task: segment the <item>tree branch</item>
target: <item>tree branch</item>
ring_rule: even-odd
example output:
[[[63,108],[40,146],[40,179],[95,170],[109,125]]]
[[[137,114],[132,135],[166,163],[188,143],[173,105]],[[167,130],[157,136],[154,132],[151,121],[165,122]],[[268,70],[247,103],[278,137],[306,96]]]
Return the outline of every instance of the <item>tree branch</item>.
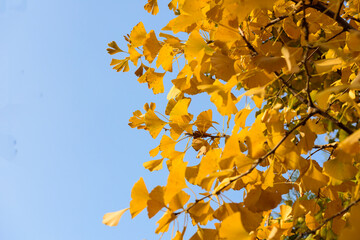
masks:
[[[350,204],[345,208],[339,212],[328,218],[321,224],[316,228],[314,230],[308,231],[305,232],[298,236],[295,240],[299,240],[300,239],[306,235],[314,233],[320,229],[328,222],[339,216],[340,216],[347,212],[355,205],[360,202],[360,198]]]
[[[248,49],[252,51],[252,56],[254,56],[258,55],[258,52],[256,50],[252,45],[247,39],[245,36],[244,32],[243,31],[239,25],[238,29],[241,36],[245,42],[247,46]]]
[[[299,122],[290,130],[286,132],[284,136],[277,144],[277,145],[263,156],[254,161],[254,162],[250,169],[243,173],[230,180],[229,183],[226,184],[216,192],[211,193],[199,199],[196,199],[194,203],[193,203],[185,209],[181,211],[173,213],[176,215],[178,215],[184,212],[187,212],[192,208],[199,202],[208,198],[212,197],[212,196],[220,194],[222,190],[226,188],[234,182],[245,176],[249,174],[262,162],[269,156],[275,153],[275,152],[286,139],[299,127],[306,124],[306,123],[311,117],[317,113],[317,111],[315,110],[309,114]]]
[[[318,2],[315,4],[306,5],[306,6],[314,9],[319,11],[324,14],[333,19],[341,26],[343,27],[345,31],[353,30],[357,30],[352,26],[345,20],[339,16],[335,16],[337,15],[332,11],[330,10],[324,5],[320,2]],[[291,1],[297,4],[299,2],[295,0],[293,0]]]

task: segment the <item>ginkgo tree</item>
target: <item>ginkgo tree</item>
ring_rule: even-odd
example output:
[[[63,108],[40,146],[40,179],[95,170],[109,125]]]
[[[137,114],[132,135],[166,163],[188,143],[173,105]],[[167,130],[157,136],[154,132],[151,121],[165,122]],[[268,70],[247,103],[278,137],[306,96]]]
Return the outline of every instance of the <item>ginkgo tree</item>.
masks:
[[[120,49],[116,42],[109,43],[108,54],[120,54],[123,58],[111,60],[114,70],[126,72],[130,70],[129,65],[133,65],[139,83],[146,83],[155,95],[164,92],[164,80],[173,85],[167,95],[166,109],[156,109],[155,103],[146,103],[143,110],[136,110],[129,121],[129,127],[146,130],[160,144],[149,152],[153,160],[143,162],[143,166],[150,171],[162,171],[168,174],[166,181],[152,189],[147,188],[142,177],[132,188],[130,206],[119,211],[105,214],[102,223],[112,226],[117,225],[121,216],[128,210],[133,218],[146,209],[149,218],[158,217],[155,233],[162,234],[172,229],[171,239],[183,239],[186,231],[192,231],[190,239],[358,239],[360,235],[360,170],[360,94],[360,0],[172,0],[166,8],[173,12],[174,18],[163,27],[161,32],[147,31],[140,21],[125,38],[128,47],[127,51]],[[204,109],[197,117],[188,111],[191,103],[197,94],[206,94],[210,96],[210,102],[200,102]],[[155,16],[159,10],[157,0],[149,0],[143,8]],[[226,128],[230,128],[229,132],[217,131],[223,127],[214,118],[218,115],[224,116]],[[177,74],[175,79],[167,78],[169,71]],[[235,192],[242,192],[236,197],[227,197]],[[179,218],[188,220],[181,226]],[[210,105],[215,106],[216,112],[210,109]],[[244,99],[251,103],[245,106]]]

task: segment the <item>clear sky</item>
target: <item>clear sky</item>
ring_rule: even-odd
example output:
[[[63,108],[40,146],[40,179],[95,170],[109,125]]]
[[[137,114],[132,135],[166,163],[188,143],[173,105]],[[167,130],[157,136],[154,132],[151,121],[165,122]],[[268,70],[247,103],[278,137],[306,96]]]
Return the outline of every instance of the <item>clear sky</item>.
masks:
[[[102,216],[107,212],[116,211],[129,206],[131,188],[141,175],[148,180],[150,175],[142,166],[142,162],[150,160],[147,152],[156,145],[147,132],[132,129],[126,124],[133,111],[141,108],[146,101],[164,102],[166,94],[154,97],[147,86],[138,84],[132,68],[129,74],[118,73],[109,66],[112,57],[106,53],[107,43],[116,39],[122,48],[126,48],[123,38],[139,21],[143,21],[147,30],[153,29],[158,30],[168,22],[171,13],[163,5],[160,14],[154,17],[142,10],[146,0],[129,1],[121,0],[0,0],[0,240],[37,240],[158,239],[154,234],[155,222],[147,219],[145,211],[132,221],[128,212],[124,215],[118,227],[109,227],[102,224]],[[155,174],[152,181],[163,180],[164,174]],[[154,186],[147,182],[149,191]]]

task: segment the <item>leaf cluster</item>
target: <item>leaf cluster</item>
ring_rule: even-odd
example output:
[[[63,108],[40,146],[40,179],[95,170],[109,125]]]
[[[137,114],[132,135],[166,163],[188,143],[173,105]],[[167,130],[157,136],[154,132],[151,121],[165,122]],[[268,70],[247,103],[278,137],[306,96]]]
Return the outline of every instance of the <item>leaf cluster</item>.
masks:
[[[142,177],[132,188],[130,207],[120,211],[106,214],[103,223],[114,227],[127,209],[133,218],[146,208],[149,219],[162,212],[154,233],[163,234],[173,226],[172,239],[183,239],[186,231],[193,231],[191,239],[357,239],[360,232],[356,225],[360,218],[360,182],[360,131],[359,127],[360,115],[360,43],[359,18],[360,0],[316,0],[172,0],[167,7],[174,12],[174,17],[157,36],[153,30],[146,31],[143,22],[138,23],[126,37],[128,51],[121,50],[115,42],[109,43],[108,54],[126,54],[125,58],[112,60],[111,64],[116,71],[130,71],[129,62],[136,67],[135,73],[140,83],[146,83],[155,95],[165,92],[163,82],[167,73],[175,71],[178,76],[171,81],[172,87],[168,93],[166,109],[159,112],[154,103],[144,105],[144,109],[135,111],[129,121],[130,127],[147,130],[153,138],[160,138],[160,144],[150,151],[150,156],[156,159],[144,162],[143,166],[150,171],[168,171],[168,180],[149,192]],[[187,111],[195,96],[202,93],[209,94],[211,103],[201,102],[202,106],[213,104],[217,112],[205,109],[196,116]],[[149,0],[144,9],[155,15],[160,11],[156,0]],[[228,120],[222,127],[216,120],[219,115]],[[181,39],[178,33],[186,33],[188,39]],[[179,226],[181,216],[185,219],[183,226]],[[218,129],[230,128],[230,133]],[[251,104],[244,106],[244,99]]]

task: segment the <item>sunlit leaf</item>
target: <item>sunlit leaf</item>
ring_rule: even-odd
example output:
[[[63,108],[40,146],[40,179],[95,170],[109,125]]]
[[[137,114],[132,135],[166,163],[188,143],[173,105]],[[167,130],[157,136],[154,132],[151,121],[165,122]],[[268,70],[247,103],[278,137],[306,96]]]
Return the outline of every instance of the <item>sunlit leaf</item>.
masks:
[[[127,208],[119,211],[107,213],[103,216],[103,224],[110,226],[117,226],[119,221],[122,216],[129,208]]]

